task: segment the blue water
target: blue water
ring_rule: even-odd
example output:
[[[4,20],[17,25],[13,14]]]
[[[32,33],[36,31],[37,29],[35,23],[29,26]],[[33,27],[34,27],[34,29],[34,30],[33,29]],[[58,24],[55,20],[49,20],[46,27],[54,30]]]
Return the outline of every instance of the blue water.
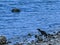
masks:
[[[60,29],[60,19],[59,21],[60,17],[60,1],[58,0],[22,0],[24,1],[20,0],[0,0],[0,35],[4,35],[8,38],[10,38],[14,37],[14,38],[18,36],[18,37],[22,37],[22,35],[27,35],[28,33],[32,33],[33,34],[37,33],[37,30],[35,29],[39,28],[47,32],[47,33],[51,33],[55,31],[59,31]],[[10,11],[14,8],[17,8],[21,10],[21,12],[19,13],[13,13]]]

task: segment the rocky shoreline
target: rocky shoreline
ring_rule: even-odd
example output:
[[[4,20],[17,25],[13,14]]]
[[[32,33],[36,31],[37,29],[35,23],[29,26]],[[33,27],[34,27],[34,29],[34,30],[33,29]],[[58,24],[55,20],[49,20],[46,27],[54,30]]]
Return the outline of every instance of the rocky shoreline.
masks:
[[[56,32],[58,33],[53,34],[49,34],[47,38],[45,38],[47,37],[43,38],[38,34],[37,36],[37,34],[33,37],[35,37],[35,40],[33,40],[30,42],[26,41],[28,42],[24,41],[26,42],[17,42],[14,44],[12,44],[13,42],[6,40],[8,39],[4,36],[0,36],[0,44],[3,45],[60,45],[60,31]],[[28,34],[28,36],[33,36],[30,34]]]

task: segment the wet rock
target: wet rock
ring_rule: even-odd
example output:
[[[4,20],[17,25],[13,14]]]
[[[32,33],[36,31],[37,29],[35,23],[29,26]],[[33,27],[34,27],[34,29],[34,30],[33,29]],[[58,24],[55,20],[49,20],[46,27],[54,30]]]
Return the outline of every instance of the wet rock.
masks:
[[[43,41],[42,37],[38,36],[36,37],[37,41],[35,42],[39,43]]]
[[[5,36],[0,36],[0,44],[3,45],[1,44],[6,44],[7,42],[7,40]]]
[[[48,34],[48,37],[51,38],[55,35],[52,34]]]
[[[37,36],[39,35],[35,35],[35,38],[39,37]]]
[[[16,42],[17,43],[13,45],[24,45],[22,43]]]
[[[10,11],[17,13],[15,12],[20,12],[20,10],[16,8],[15,8]]]
[[[30,38],[32,36],[29,32],[28,35]]]
[[[34,41],[33,39],[31,42],[32,44],[36,42]]]
[[[60,31],[57,32],[60,33]]]
[[[59,30],[56,34],[56,35],[60,35],[60,31]]]
[[[7,43],[13,43],[11,41],[7,41]]]
[[[51,45],[53,44],[49,44],[47,45]]]
[[[33,45],[31,43],[27,43],[26,45]]]

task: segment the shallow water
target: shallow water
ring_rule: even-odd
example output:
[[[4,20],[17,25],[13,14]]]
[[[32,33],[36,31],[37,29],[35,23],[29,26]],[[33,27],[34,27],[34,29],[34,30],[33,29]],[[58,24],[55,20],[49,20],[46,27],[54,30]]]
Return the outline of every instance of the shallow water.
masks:
[[[37,30],[35,29],[39,28],[47,32],[47,33],[51,33],[55,31],[59,31],[60,29],[60,19],[59,21],[60,17],[60,1],[58,0],[57,1],[55,0],[51,1],[53,0],[48,1],[48,0],[43,1],[45,0],[23,0],[25,1],[19,0],[12,0],[14,1],[10,0],[0,0],[0,35],[4,35],[8,37],[6,38],[9,38],[14,37],[14,38],[18,36],[18,37],[22,37],[20,36],[25,35],[29,33],[37,33]],[[13,13],[10,11],[14,8],[17,8],[21,10],[21,12],[19,13]]]

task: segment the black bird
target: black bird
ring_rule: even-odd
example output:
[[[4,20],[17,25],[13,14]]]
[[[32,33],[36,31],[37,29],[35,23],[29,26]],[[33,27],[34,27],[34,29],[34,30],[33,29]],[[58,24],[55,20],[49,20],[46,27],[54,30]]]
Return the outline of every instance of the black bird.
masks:
[[[37,29],[40,33],[46,37],[47,37],[47,33],[46,32],[41,30],[42,29]]]

